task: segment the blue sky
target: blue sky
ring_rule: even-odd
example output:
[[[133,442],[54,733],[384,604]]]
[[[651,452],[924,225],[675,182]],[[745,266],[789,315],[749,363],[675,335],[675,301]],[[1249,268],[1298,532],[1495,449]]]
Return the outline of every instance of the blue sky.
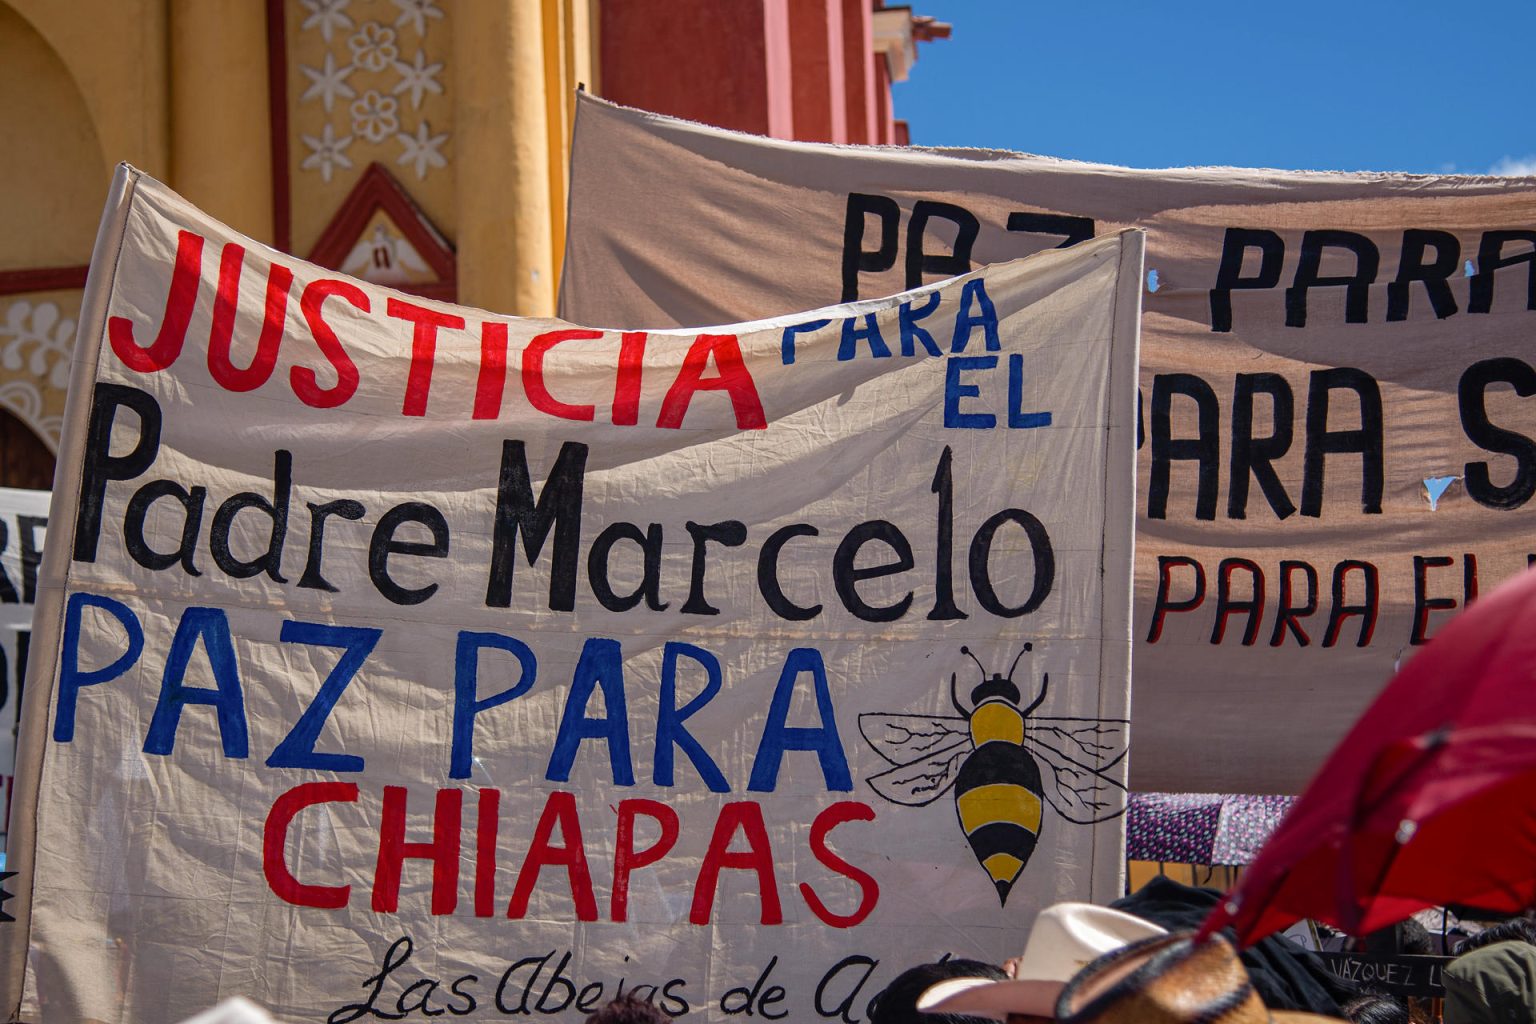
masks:
[[[953,38],[923,45],[909,81],[895,86],[895,114],[909,120],[914,144],[990,147],[1142,167],[1218,164],[1283,168],[1478,173],[1536,173],[1536,0],[1483,0],[1462,4],[1408,0],[1226,0],[911,0],[914,12],[954,23]]]

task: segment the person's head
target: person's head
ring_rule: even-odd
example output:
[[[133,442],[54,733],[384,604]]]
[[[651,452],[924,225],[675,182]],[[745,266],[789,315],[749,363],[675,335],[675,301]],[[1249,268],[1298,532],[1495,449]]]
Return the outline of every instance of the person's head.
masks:
[[[586,1018],[585,1024],[671,1024],[673,1018],[650,1002],[631,993],[611,1001]]]
[[[974,1024],[975,1018],[956,1014],[920,1012],[917,1008],[919,998],[933,986],[952,979],[971,978],[995,981],[1007,980],[1008,975],[999,967],[974,960],[952,959],[916,966],[905,970],[879,993],[872,1006],[869,1024]]]
[[[1445,1024],[1536,1024],[1536,946],[1524,939],[1514,939],[1483,946],[1459,956],[1443,970],[1442,979],[1446,994],[1444,1017]]]
[[[1377,995],[1366,995],[1349,1001],[1341,1007],[1342,1015],[1353,1024],[1409,1024],[1409,1012],[1405,1001],[1393,997]]]
[[[1432,936],[1428,929],[1414,918],[1407,918],[1398,927],[1398,938],[1399,952],[1409,955],[1434,955],[1440,953],[1438,937]]]
[[[1536,946],[1536,922],[1518,916],[1484,930],[1477,934],[1461,941],[1457,946],[1455,951],[1458,956],[1498,943],[1509,941],[1522,941]]]
[[[959,1014],[1000,1020],[1053,1018],[1056,1001],[1067,981],[1095,959],[1133,942],[1167,935],[1165,928],[1121,911],[1089,904],[1068,902],[1054,905],[1040,912],[1033,923],[1023,954],[1011,962],[1010,978],[993,982],[982,978],[956,978],[933,986],[919,998],[918,1007],[925,1012]]]

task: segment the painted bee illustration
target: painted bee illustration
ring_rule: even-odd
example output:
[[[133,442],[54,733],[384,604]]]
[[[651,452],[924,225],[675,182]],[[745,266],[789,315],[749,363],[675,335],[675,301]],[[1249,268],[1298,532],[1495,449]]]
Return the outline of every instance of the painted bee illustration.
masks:
[[[1025,707],[1012,675],[1023,655],[1034,647],[1026,642],[1006,676],[989,674],[967,646],[960,649],[981,671],[981,683],[970,692],[970,711],[959,701],[957,675],[951,674],[950,698],[961,717],[866,713],[859,716],[859,729],[872,748],[895,767],[866,780],[887,801],[908,806],[926,806],[953,788],[959,823],[977,859],[994,883],[1002,906],[1030,858],[1041,835],[1044,802],[1070,823],[1091,824],[1122,815],[1124,786],[1109,775],[1126,755],[1126,720],[1031,717],[1047,696],[1048,674],[1043,675],[1039,695]],[[1052,778],[1044,784],[1037,758],[1050,768]]]

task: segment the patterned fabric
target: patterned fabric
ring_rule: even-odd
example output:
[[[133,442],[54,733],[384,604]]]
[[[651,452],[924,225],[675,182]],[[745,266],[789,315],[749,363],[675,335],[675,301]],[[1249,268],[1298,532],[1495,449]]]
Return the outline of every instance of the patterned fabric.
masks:
[[[1210,794],[1133,793],[1130,797],[1127,819],[1127,856],[1135,860],[1211,865],[1240,865],[1249,863],[1293,802],[1293,797]]]

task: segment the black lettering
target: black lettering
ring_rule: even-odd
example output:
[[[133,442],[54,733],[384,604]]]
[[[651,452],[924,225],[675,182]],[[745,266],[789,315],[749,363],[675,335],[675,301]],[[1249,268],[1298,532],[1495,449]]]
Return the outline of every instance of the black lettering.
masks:
[[[1281,560],[1279,568],[1280,590],[1275,627],[1270,640],[1270,646],[1282,646],[1287,629],[1292,633],[1300,646],[1310,646],[1310,638],[1301,624],[1300,619],[1315,614],[1318,609],[1318,575],[1316,569],[1307,562],[1298,560]],[[1294,604],[1291,579],[1293,572],[1303,570],[1306,580],[1306,600],[1300,605]]]
[[[224,501],[214,514],[210,534],[210,546],[215,562],[223,572],[236,579],[251,578],[264,571],[275,582],[286,583],[287,579],[280,574],[281,555],[287,531],[292,480],[292,454],[285,449],[274,452],[274,493],[271,501],[254,492],[241,492]],[[244,561],[233,554],[230,544],[230,535],[237,516],[247,508],[267,516],[272,522],[265,552],[253,559]]]
[[[125,513],[123,526],[125,547],[131,558],[143,567],[153,570],[163,570],[180,563],[187,575],[195,577],[202,573],[193,563],[207,492],[205,487],[195,486],[190,491],[174,480],[155,480],[140,488],[130,500]],[[144,530],[148,512],[153,503],[162,498],[169,498],[182,505],[183,521],[179,546],[171,552],[157,552],[148,544]]]
[[[1380,258],[1378,249],[1370,239],[1354,232],[1335,230],[1312,230],[1304,232],[1299,260],[1292,287],[1285,291],[1286,327],[1306,327],[1308,290],[1317,287],[1345,287],[1345,323],[1364,323],[1368,321],[1369,286],[1374,282],[1379,266]],[[1347,250],[1355,256],[1355,272],[1346,276],[1322,276],[1321,271],[1323,252],[1328,248]]]
[[[1054,584],[1054,551],[1046,528],[1037,517],[1024,510],[1009,508],[996,513],[983,523],[973,537],[969,551],[969,572],[972,589],[983,608],[994,615],[1007,618],[1019,617],[1036,610],[1051,592]],[[1007,522],[1015,523],[1023,528],[1030,543],[1033,559],[1033,582],[1030,594],[1022,604],[1016,607],[1008,607],[999,599],[993,586],[990,571],[991,550],[996,533]]]
[[[690,614],[717,615],[720,610],[705,599],[704,587],[707,565],[707,544],[712,541],[726,547],[742,546],[747,540],[747,528],[741,521],[728,520],[711,524],[701,524],[690,521],[684,524],[693,540],[693,551],[690,575],[689,596],[679,611]]]
[[[1436,230],[1407,229],[1403,235],[1397,278],[1387,285],[1387,321],[1392,322],[1407,320],[1410,308],[1411,284],[1416,281],[1422,283],[1436,317],[1441,320],[1458,312],[1458,306],[1448,281],[1461,267],[1460,244],[1458,238],[1449,232]],[[1424,263],[1426,249],[1433,247],[1436,256],[1432,263]]]
[[[659,598],[663,535],[661,524],[651,523],[643,533],[634,523],[617,522],[604,529],[595,540],[589,552],[588,563],[588,578],[592,591],[604,608],[618,612],[628,611],[644,600],[648,608],[657,611],[665,610],[669,605]],[[643,561],[642,580],[629,595],[619,595],[612,588],[609,577],[610,550],[621,540],[632,541],[640,547]]]
[[[1147,643],[1156,643],[1160,638],[1167,614],[1193,611],[1203,603],[1206,591],[1206,581],[1203,567],[1198,560],[1187,556],[1159,556],[1159,581],[1151,624],[1147,638]],[[1180,601],[1171,600],[1172,570],[1176,567],[1192,568],[1195,575],[1194,593],[1191,597]]]
[[[1372,562],[1357,560],[1343,560],[1335,566],[1332,585],[1332,606],[1322,646],[1331,647],[1336,645],[1341,627],[1346,618],[1361,617],[1361,629],[1356,641],[1356,647],[1364,647],[1370,643],[1379,610],[1379,571]],[[1347,577],[1352,572],[1359,572],[1363,577],[1365,592],[1364,603],[1353,605],[1345,604]]]
[[[1469,282],[1469,313],[1490,313],[1492,309],[1496,271],[1523,263],[1527,265],[1527,310],[1536,310],[1536,230],[1495,230],[1485,232],[1480,241],[1477,270]],[[1503,256],[1503,246],[1509,242],[1525,242],[1533,246],[1531,250],[1507,257]]]
[[[1364,514],[1380,514],[1384,482],[1383,415],[1380,391],[1375,378],[1358,369],[1346,367],[1312,371],[1309,388],[1301,510],[1302,516],[1319,517],[1323,508],[1325,459],[1328,455],[1354,453],[1361,455],[1361,509]],[[1330,395],[1335,389],[1353,391],[1358,398],[1360,409],[1360,428],[1346,430],[1328,430]]]
[[[930,622],[968,618],[955,604],[953,578],[953,510],[952,447],[945,445],[932,482],[932,492],[937,495],[935,602],[927,617]]]
[[[1536,393],[1536,372],[1528,363],[1513,357],[1501,357],[1474,362],[1462,375],[1458,387],[1460,417],[1465,436],[1484,450],[1512,456],[1516,461],[1516,473],[1509,484],[1502,486],[1493,484],[1487,461],[1467,462],[1464,467],[1464,482],[1468,495],[1485,507],[1501,510],[1521,508],[1536,492],[1536,441],[1525,435],[1493,425],[1489,419],[1486,407],[1486,391],[1492,383],[1508,383],[1522,399]]]
[[[339,590],[324,578],[321,571],[324,543],[324,522],[327,516],[334,515],[352,521],[363,519],[366,509],[360,502],[350,499],[340,499],[322,504],[306,503],[311,515],[308,554],[305,567],[297,586],[301,588],[314,589],[335,593]]]
[[[819,603],[809,607],[798,605],[790,601],[784,593],[778,578],[778,560],[781,549],[790,539],[800,536],[819,536],[817,528],[808,524],[791,524],[779,529],[769,536],[760,549],[757,567],[757,578],[759,590],[765,602],[776,615],[789,621],[803,621],[811,619],[820,614],[822,607]]]
[[[145,472],[157,457],[161,433],[162,416],[159,404],[146,392],[125,386],[98,382],[94,389],[82,467],[74,541],[73,560],[95,562],[108,481],[133,479]],[[120,408],[128,408],[137,415],[139,422],[138,434],[130,451],[118,456],[111,455],[111,442],[116,415]]]
[[[842,303],[858,300],[860,272],[884,272],[894,267],[898,253],[898,235],[901,212],[896,202],[888,196],[850,193],[847,202],[842,259]],[[862,248],[866,225],[866,217],[869,213],[878,216],[880,223],[880,243],[876,250],[867,250]]]
[[[390,975],[409,961],[413,951],[413,943],[409,937],[403,936],[393,943],[385,953],[380,970],[362,982],[364,988],[369,990],[365,1001],[345,1005],[332,1012],[327,1019],[327,1024],[349,1024],[365,1016],[373,1016],[387,1020],[400,1020],[405,1014],[388,1012],[374,1005]]]
[[[1151,422],[1151,465],[1148,501],[1148,517],[1154,519],[1166,519],[1172,460],[1192,460],[1198,463],[1198,487],[1195,514],[1196,519],[1214,520],[1219,482],[1219,411],[1214,390],[1202,379],[1194,374],[1175,373],[1154,375]],[[1171,435],[1171,407],[1174,394],[1195,400],[1198,417],[1198,437],[1174,439]]]
[[[1279,235],[1272,231],[1261,229],[1228,228],[1224,236],[1222,254],[1215,285],[1209,292],[1212,332],[1231,332],[1233,315],[1231,292],[1242,289],[1269,289],[1278,286],[1284,260],[1285,244]],[[1260,266],[1254,277],[1241,276],[1246,254],[1251,247],[1260,251]]]
[[[845,957],[827,971],[819,981],[814,992],[814,1007],[819,1016],[826,1018],[838,1018],[846,1024],[861,1024],[862,1018],[852,1016],[851,1012],[860,993],[879,965],[880,961],[861,954],[854,954]],[[828,1006],[828,986],[846,970],[856,970],[863,967],[863,973],[857,979],[848,993],[837,1003]]]
[[[1427,577],[1429,568],[1449,567],[1455,564],[1454,558],[1447,556],[1421,556],[1415,555],[1413,561],[1414,585],[1414,616],[1410,639],[1410,645],[1421,645],[1428,642],[1428,622],[1431,611],[1453,611],[1459,604],[1454,598],[1427,598]]]
[[[1231,519],[1245,519],[1250,475],[1257,480],[1264,495],[1278,519],[1284,520],[1296,511],[1272,464],[1287,453],[1293,440],[1294,401],[1291,388],[1283,376],[1275,373],[1241,373],[1236,375],[1233,404],[1232,445],[1230,460],[1228,514]],[[1257,393],[1269,396],[1271,408],[1271,429],[1266,437],[1253,437],[1254,397]]]
[[[922,286],[925,273],[948,277],[968,273],[971,268],[971,252],[979,231],[979,223],[976,217],[963,207],[948,203],[920,199],[914,204],[907,229],[905,265],[906,273],[906,288],[910,289]],[[956,226],[956,237],[950,253],[927,253],[923,248],[929,220],[934,218],[948,220]]]
[[[521,533],[529,566],[534,565],[552,529],[554,534],[548,607],[555,611],[570,611],[574,609],[585,468],[589,446],[575,442],[564,442],[535,505],[524,442],[520,440],[504,441],[499,478],[491,563],[485,604],[489,607],[509,607],[511,602],[517,537]]]
[[[901,618],[913,602],[913,593],[909,591],[895,603],[884,607],[869,605],[858,593],[857,584],[865,580],[899,574],[911,570],[915,565],[912,549],[907,539],[895,524],[883,519],[858,524],[847,533],[836,550],[832,565],[834,587],[844,607],[857,618],[870,622],[890,622]],[[861,568],[855,566],[860,549],[872,541],[883,542],[895,552],[895,560]]]
[[[1007,232],[1037,233],[1063,236],[1063,240],[1054,248],[1066,248],[1093,237],[1095,233],[1095,221],[1090,218],[1053,214],[1016,211],[1009,214],[1006,224]]]
[[[401,605],[417,605],[429,599],[439,588],[437,582],[418,588],[403,588],[389,576],[388,561],[392,554],[445,558],[449,551],[449,529],[445,518],[437,508],[424,502],[406,502],[388,510],[381,518],[373,533],[369,546],[368,567],[370,579],[380,594],[393,603]],[[394,540],[394,535],[404,523],[416,523],[427,527],[432,539],[428,542]]]
[[[1242,646],[1252,646],[1256,639],[1263,615],[1265,584],[1263,572],[1255,562],[1242,558],[1225,558],[1218,566],[1218,586],[1213,630],[1210,642],[1217,645],[1222,642],[1228,618],[1235,613],[1247,613],[1247,618],[1242,639]],[[1233,572],[1240,569],[1248,573],[1250,578],[1250,597],[1246,600],[1234,600],[1231,593],[1231,579]]]

